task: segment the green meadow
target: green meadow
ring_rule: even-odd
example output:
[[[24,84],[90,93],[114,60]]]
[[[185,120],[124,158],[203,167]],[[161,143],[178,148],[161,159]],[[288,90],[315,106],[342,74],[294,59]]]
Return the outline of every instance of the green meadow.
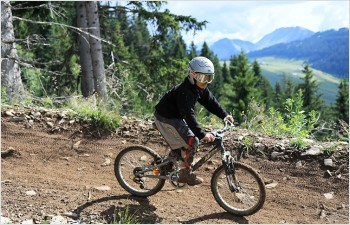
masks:
[[[304,80],[300,79],[305,75],[302,72],[304,62],[300,60],[295,60],[278,58],[270,57],[263,57],[255,59],[258,61],[262,71],[263,76],[267,78],[273,87],[275,86],[276,82],[280,82],[282,84],[284,79],[290,79],[296,83],[300,83]],[[335,101],[338,91],[339,79],[331,75],[315,69],[310,66],[314,76],[319,85],[319,94],[323,94],[321,97],[328,106]],[[229,61],[226,61],[227,65],[229,65]]]

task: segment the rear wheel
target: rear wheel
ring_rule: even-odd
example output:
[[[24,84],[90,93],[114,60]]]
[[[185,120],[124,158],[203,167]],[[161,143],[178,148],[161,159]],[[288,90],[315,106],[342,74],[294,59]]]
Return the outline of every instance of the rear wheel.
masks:
[[[115,175],[120,185],[127,191],[132,194],[137,196],[146,197],[155,194],[161,190],[164,185],[165,181],[164,179],[145,177],[148,175],[158,176],[158,175],[162,174],[159,167],[157,172],[152,170],[145,172],[140,172],[152,166],[151,163],[155,161],[161,157],[150,148],[143,146],[131,146],[122,150],[115,159],[114,170]],[[140,175],[134,175],[138,173]]]
[[[238,162],[233,162],[234,169],[234,173],[227,175],[225,171],[224,166],[220,166],[214,173],[211,180],[211,189],[215,199],[223,209],[232,214],[240,216],[245,216],[250,215],[255,213],[262,208],[265,201],[266,196],[266,192],[263,180],[255,170],[251,167],[242,163]],[[237,191],[231,191],[229,184],[233,184],[232,185]]]

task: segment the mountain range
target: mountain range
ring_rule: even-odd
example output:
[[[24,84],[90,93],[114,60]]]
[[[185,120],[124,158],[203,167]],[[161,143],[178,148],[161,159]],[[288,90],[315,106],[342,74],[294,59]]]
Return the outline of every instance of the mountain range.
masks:
[[[305,28],[299,27],[288,27],[286,28],[280,28],[276,30],[271,33],[266,35],[260,40],[255,44],[257,46],[256,50],[262,49],[266,47],[269,47],[273,45],[283,43],[287,43],[298,40],[302,40],[312,36],[314,32]]]
[[[302,60],[309,64],[314,68],[330,74],[339,78],[349,78],[349,28],[342,28],[338,30],[329,30],[321,32],[314,32],[302,27],[287,27],[283,28],[280,28],[264,36],[262,39],[255,43],[237,39],[230,39],[226,38],[218,40],[209,47],[220,60],[228,60],[234,55],[239,54],[242,50],[246,53],[248,58],[252,60],[256,58],[273,56],[273,57]]]

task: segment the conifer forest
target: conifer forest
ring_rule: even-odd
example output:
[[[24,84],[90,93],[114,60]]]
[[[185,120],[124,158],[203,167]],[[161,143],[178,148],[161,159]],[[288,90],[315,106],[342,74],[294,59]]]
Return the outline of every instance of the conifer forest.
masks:
[[[338,138],[348,140],[349,106],[349,95],[348,78],[340,82],[336,101],[329,105],[323,102],[318,91],[318,83],[309,64],[305,64],[302,71],[304,76],[301,83],[297,84],[288,78],[272,86],[265,77],[257,61],[249,61],[244,51],[225,62],[220,62],[218,58],[209,48],[205,41],[199,50],[194,44],[187,46],[182,37],[181,32],[195,33],[205,29],[207,21],[200,21],[190,16],[175,15],[168,10],[160,10],[167,2],[153,1],[132,1],[121,4],[117,2],[71,1],[56,1],[50,2],[40,1],[1,1],[2,34],[1,97],[2,104],[18,104],[30,106],[59,107],[77,107],[77,104],[89,104],[93,114],[101,116],[103,112],[112,112],[116,120],[115,124],[109,124],[110,128],[118,125],[118,118],[124,115],[131,115],[141,118],[150,118],[158,101],[173,86],[183,81],[187,75],[188,62],[197,55],[209,58],[215,65],[215,79],[208,87],[226,110],[232,114],[239,126],[267,133],[286,132],[290,135],[302,135],[323,139]],[[203,121],[210,115],[199,103],[196,107],[197,116]],[[294,131],[299,126],[306,133]],[[275,123],[281,124],[280,128],[276,129]]]

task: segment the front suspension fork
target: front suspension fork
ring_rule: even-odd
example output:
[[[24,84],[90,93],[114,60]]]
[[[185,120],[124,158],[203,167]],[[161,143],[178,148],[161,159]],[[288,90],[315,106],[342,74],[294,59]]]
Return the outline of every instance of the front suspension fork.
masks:
[[[237,192],[240,190],[239,183],[236,178],[235,171],[234,163],[233,162],[232,157],[228,157],[227,159],[222,161],[225,170],[226,178],[229,188],[231,192]]]

